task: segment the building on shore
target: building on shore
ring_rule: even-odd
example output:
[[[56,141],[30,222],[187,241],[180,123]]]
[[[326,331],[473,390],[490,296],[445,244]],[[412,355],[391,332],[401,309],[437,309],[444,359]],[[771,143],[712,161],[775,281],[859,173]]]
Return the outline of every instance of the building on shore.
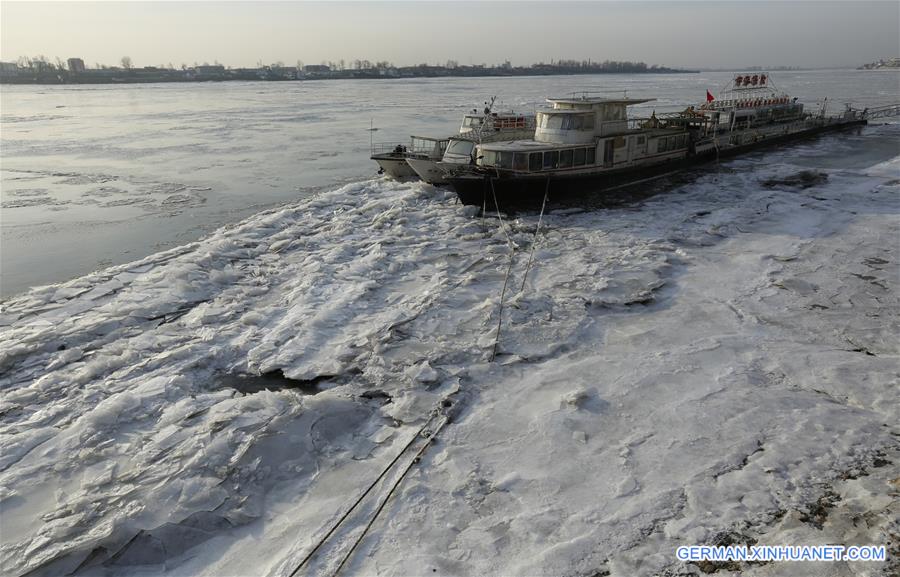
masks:
[[[304,75],[309,78],[318,78],[327,77],[331,75],[331,68],[327,65],[306,65],[303,69]]]
[[[69,58],[67,61],[68,71],[71,73],[84,73],[86,69],[83,59],[79,58]]]
[[[205,64],[203,65],[197,66],[190,70],[190,77],[191,77],[197,80],[207,80],[224,79],[226,71],[224,65],[209,65]]]
[[[19,72],[19,68],[17,63],[9,62],[0,62],[0,78],[14,78],[18,76]]]

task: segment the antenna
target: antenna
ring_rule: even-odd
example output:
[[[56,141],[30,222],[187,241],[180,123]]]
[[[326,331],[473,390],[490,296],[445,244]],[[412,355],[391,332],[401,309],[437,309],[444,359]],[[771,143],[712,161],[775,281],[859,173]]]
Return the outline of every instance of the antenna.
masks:
[[[478,143],[482,142],[482,135],[485,128],[491,120],[491,111],[496,100],[497,96],[492,96],[489,102],[485,101],[485,106],[481,123],[474,132]]]

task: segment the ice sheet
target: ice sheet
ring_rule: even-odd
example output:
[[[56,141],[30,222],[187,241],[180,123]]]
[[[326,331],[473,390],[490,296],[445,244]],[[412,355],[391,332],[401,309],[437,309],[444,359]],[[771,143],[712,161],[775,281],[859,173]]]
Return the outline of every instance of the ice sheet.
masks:
[[[489,363],[510,248],[496,218],[480,219],[440,188],[379,180],[355,183],[221,229],[203,240],[54,286],[38,288],[5,302],[0,323],[0,499],[4,574],[285,575],[411,437],[447,391],[460,390],[465,399],[461,414],[412,472],[350,564],[347,574],[677,575],[698,571],[675,560],[675,547],[730,538],[774,543],[814,540],[823,525],[831,543],[884,543],[896,526],[897,429],[898,183],[881,168],[820,168],[828,178],[809,188],[763,185],[807,169],[784,150],[729,162],[642,202],[603,210],[552,210],[544,218],[532,269],[519,293],[538,215],[503,219],[516,247],[496,362]],[[271,390],[243,394],[228,385],[227,375],[270,375]],[[336,566],[337,549],[317,560],[312,572]],[[780,574],[773,567],[749,567],[755,575]],[[852,525],[853,515],[866,515],[866,528]]]

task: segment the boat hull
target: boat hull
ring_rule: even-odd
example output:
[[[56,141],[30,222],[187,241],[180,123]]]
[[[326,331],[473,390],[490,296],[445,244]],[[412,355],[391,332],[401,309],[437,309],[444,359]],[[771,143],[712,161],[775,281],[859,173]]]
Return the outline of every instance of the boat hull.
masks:
[[[438,161],[429,159],[407,159],[408,165],[420,179],[429,184],[438,185],[445,184],[448,182],[444,173],[438,167]]]
[[[562,200],[567,197],[585,198],[608,193],[612,191],[708,162],[717,156],[714,148],[703,153],[655,164],[600,170],[575,174],[557,173],[516,174],[492,171],[488,169],[451,175],[447,178],[463,204],[506,210],[541,208],[546,192],[550,201]],[[813,137],[820,134],[866,124],[866,120],[849,120],[813,127],[802,131],[770,137],[760,141],[719,150],[718,157],[723,158],[792,141]]]
[[[409,165],[406,157],[399,155],[386,154],[382,155],[374,155],[370,158],[376,161],[384,173],[391,177],[398,179],[417,176],[415,172]]]

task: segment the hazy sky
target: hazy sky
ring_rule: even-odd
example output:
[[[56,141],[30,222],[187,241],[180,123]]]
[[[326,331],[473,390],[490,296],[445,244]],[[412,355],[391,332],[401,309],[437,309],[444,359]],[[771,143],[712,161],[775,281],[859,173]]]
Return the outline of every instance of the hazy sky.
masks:
[[[462,64],[511,62],[517,65],[562,58],[628,60],[674,66],[727,67],[787,65],[794,66],[855,66],[881,58],[900,55],[900,2],[766,2],[762,1],[722,2],[389,2],[14,2],[2,0],[0,4],[0,59],[13,62],[18,56],[82,57],[90,67],[95,63],[116,64],[128,54],[136,66],[219,61],[230,66],[254,66],[258,61],[316,64],[324,60],[389,60],[398,65],[444,62],[451,58]]]

